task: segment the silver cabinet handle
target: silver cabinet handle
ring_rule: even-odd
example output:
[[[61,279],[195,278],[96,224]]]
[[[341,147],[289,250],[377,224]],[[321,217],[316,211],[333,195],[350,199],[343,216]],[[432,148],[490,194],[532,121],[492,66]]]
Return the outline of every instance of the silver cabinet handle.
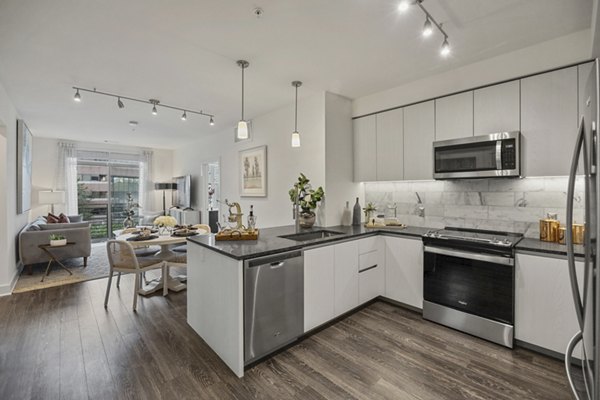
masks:
[[[501,169],[502,171],[502,141],[500,140],[499,139],[496,143],[496,169],[500,171]]]
[[[272,269],[276,269],[282,267],[285,263],[285,261],[279,261],[281,262],[276,262],[270,263],[270,268]]]
[[[482,254],[455,250],[432,246],[425,246],[423,250],[427,253],[431,253],[450,256],[467,259],[480,261],[511,266],[514,266],[514,259],[491,255]]]

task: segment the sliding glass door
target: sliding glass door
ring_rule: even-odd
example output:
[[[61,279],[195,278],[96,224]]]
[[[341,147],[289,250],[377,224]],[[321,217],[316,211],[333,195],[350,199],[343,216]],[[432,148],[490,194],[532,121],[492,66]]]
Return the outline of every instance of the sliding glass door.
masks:
[[[101,161],[92,159],[78,158],[77,167],[77,175],[78,211],[85,221],[91,222],[92,240],[101,241],[110,238],[115,230],[122,229],[124,220],[126,219],[128,195],[130,193],[134,204],[139,203],[140,181],[140,162],[128,161]],[[139,211],[135,208],[134,224],[138,224],[137,217]]]

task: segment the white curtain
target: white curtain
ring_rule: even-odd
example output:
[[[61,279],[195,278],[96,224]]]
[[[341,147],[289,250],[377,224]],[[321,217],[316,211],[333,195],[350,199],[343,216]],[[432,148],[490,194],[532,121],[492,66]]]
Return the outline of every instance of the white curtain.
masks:
[[[153,167],[153,151],[149,150],[143,150],[141,154],[140,164],[140,175],[139,194],[138,196],[141,208],[142,208],[141,213],[144,214],[154,211],[154,185],[152,173]]]
[[[78,215],[77,176],[77,157],[75,144],[70,142],[58,142],[58,159],[54,185],[56,190],[63,191],[65,192],[65,214],[70,215]]]

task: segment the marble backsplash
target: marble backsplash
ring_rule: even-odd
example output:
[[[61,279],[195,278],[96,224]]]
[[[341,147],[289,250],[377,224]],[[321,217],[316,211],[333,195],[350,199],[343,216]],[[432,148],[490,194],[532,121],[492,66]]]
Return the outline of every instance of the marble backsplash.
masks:
[[[365,201],[375,203],[378,215],[394,216],[394,211],[387,208],[396,204],[396,214],[402,222],[408,225],[441,228],[449,226],[517,232],[533,238],[539,237],[539,220],[549,213],[557,213],[561,223],[565,223],[568,177],[546,177],[548,178],[494,179],[436,181],[378,182],[365,183]],[[574,200],[574,221],[583,223],[584,209],[583,178],[577,178]]]

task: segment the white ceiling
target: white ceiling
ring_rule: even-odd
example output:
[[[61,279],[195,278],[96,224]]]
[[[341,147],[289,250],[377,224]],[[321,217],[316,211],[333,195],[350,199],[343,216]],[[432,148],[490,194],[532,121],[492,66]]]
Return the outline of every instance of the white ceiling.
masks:
[[[246,115],[251,118],[293,102],[292,79],[305,81],[299,95],[306,96],[324,90],[355,98],[590,27],[593,0],[427,0],[423,3],[448,32],[453,51],[449,59],[439,58],[441,38],[437,32],[427,41],[419,36],[425,17],[415,6],[404,15],[397,12],[398,0],[175,0],[114,0],[92,1],[68,0],[0,0],[0,80],[20,113],[36,136],[172,148],[209,133],[232,127],[240,115],[240,70],[234,62],[241,57],[251,62],[247,75]],[[159,116],[151,116],[149,105],[126,103],[125,109],[119,110],[114,99],[82,93],[82,104],[73,103],[73,85],[148,99],[156,98],[168,104],[202,110],[217,115],[217,126],[209,127],[206,118],[192,116],[182,123],[178,111],[159,109]],[[264,8],[264,14],[259,20],[251,14],[255,6]],[[139,120],[139,126],[134,133],[128,125],[129,120]]]

